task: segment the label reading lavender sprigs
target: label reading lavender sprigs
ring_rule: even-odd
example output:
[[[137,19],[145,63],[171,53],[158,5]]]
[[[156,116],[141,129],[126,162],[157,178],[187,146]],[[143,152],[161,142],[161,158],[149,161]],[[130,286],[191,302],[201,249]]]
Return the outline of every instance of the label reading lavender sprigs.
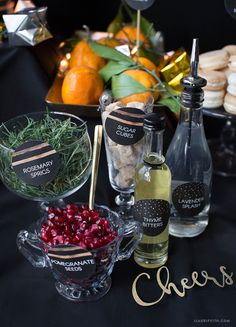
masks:
[[[187,183],[177,186],[173,192],[172,197],[172,201],[175,208],[182,216],[194,216],[198,214],[202,211],[209,200],[209,192],[208,187],[206,184],[199,182],[190,182],[192,183]]]
[[[131,145],[136,143],[142,139],[144,135],[143,126],[144,113],[141,109],[128,107],[122,107],[110,112],[106,119],[105,124],[105,129],[107,134],[111,139],[113,141],[118,144],[123,145]]]
[[[32,141],[28,141],[22,144],[18,147],[15,150],[12,157],[12,167],[18,177],[22,180],[27,184],[31,185],[36,186],[44,185],[51,181],[57,176],[59,169],[60,165],[59,156],[57,152],[46,142],[36,140]]]
[[[152,199],[150,200],[144,199],[146,200],[140,200],[135,203],[134,208],[134,216],[142,225],[143,229],[143,233],[148,236],[156,236],[162,233],[166,228],[168,224],[170,215],[170,206],[169,201]]]
[[[48,254],[50,261],[52,265],[53,269],[68,277],[78,281],[88,278],[95,272],[96,266],[94,258],[91,252],[82,248],[78,246],[68,245],[59,245],[49,249]]]

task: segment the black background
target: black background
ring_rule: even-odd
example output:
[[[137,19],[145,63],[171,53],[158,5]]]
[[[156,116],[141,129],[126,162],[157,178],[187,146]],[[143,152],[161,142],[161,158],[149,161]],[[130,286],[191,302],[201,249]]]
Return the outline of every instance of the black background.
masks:
[[[134,301],[131,294],[131,286],[134,279],[138,274],[145,271],[151,274],[151,281],[143,280],[139,286],[146,301],[155,301],[160,295],[160,290],[155,281],[155,270],[149,271],[137,266],[132,259],[116,264],[112,276],[112,287],[109,293],[98,302],[77,304],[72,303],[58,295],[55,289],[52,276],[49,270],[33,268],[19,252],[15,242],[17,233],[22,229],[27,229],[39,216],[36,203],[21,198],[8,190],[0,183],[0,327],[63,327],[72,325],[86,327],[97,326],[101,327],[160,326],[194,327],[199,326],[236,326],[235,302],[236,298],[236,284],[222,289],[209,282],[206,288],[197,287],[188,291],[185,298],[180,298],[173,294],[165,297],[160,304],[149,308],[140,307]],[[236,246],[235,191],[235,179],[214,176],[213,181],[210,216],[209,225],[204,233],[194,239],[183,239],[170,237],[169,256],[167,264],[173,281],[180,287],[180,279],[184,277],[190,278],[192,271],[206,270],[220,281],[219,266],[225,265],[228,272],[236,273],[235,250]],[[196,1],[190,0],[175,1],[157,0],[154,6],[145,12],[146,17],[154,20],[156,27],[164,32],[167,50],[177,48],[182,45],[189,49],[193,38],[199,36],[201,52],[218,48],[229,43],[236,43],[236,23],[226,12],[223,1],[203,0]],[[45,106],[44,99],[51,83],[34,55],[40,49],[32,48],[9,48],[5,45],[0,45],[0,122],[23,113],[44,110]],[[116,13],[119,0],[83,1],[63,1],[59,0],[41,1],[34,1],[39,5],[47,4],[50,28],[54,34],[63,34],[69,37],[75,28],[81,28],[84,22],[93,29],[104,29]],[[103,144],[96,196],[96,203],[113,206],[116,193],[109,184],[105,152]],[[220,131],[219,125],[225,123],[219,119],[211,119],[211,123],[205,116],[204,122],[207,136],[219,135]],[[68,200],[87,201],[88,197],[89,184],[87,183]],[[223,319],[230,319],[230,323],[196,323],[194,319]],[[87,119],[92,140],[94,126],[98,121]],[[165,134],[165,150],[172,135],[168,129]]]
[[[228,44],[236,43],[236,22],[226,11],[224,4],[224,0],[173,0],[169,1],[165,0],[156,0],[153,6],[142,13],[145,17],[154,22],[156,29],[164,32],[166,50],[173,50],[183,45],[188,51],[191,47],[193,37],[200,37],[200,51],[202,52],[215,49],[220,48]],[[51,31],[55,34],[62,34],[69,37],[75,29],[81,29],[84,24],[88,25],[91,30],[105,30],[110,22],[116,14],[120,1],[116,0],[83,1],[79,0],[75,1],[55,0],[35,0],[34,3],[38,5],[48,5],[48,20]]]

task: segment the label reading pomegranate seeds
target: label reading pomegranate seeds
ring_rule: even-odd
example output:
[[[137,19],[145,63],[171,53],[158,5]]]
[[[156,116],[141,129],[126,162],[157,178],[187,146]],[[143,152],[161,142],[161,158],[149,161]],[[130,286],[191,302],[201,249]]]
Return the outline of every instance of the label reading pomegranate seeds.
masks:
[[[90,277],[94,273],[96,269],[96,265],[92,253],[78,246],[68,245],[59,245],[54,247],[53,247],[48,251],[48,255],[53,268],[53,270],[57,271],[62,274],[77,281],[85,279]]]
[[[144,113],[141,109],[128,107],[123,107],[115,110],[110,113],[107,117],[105,124],[105,129],[107,134],[111,139],[113,141],[118,144],[123,145],[131,145],[136,143],[142,139],[144,135],[143,126]]]
[[[48,143],[40,141],[29,141],[24,143],[17,147],[13,154],[12,159],[12,167],[18,177],[26,183],[32,185],[37,186],[44,185],[52,180],[56,177],[60,167],[59,156],[58,154]]]

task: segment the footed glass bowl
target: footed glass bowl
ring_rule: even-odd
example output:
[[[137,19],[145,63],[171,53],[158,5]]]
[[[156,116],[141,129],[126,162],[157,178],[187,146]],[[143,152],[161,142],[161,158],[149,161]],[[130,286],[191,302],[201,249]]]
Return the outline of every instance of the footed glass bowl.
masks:
[[[105,295],[109,290],[111,286],[111,275],[115,262],[118,261],[129,259],[142,236],[141,227],[139,222],[133,222],[132,226],[126,223],[114,212],[105,206],[95,205],[95,209],[101,218],[109,223],[109,230],[116,233],[115,238],[105,245],[89,250],[81,247],[80,243],[77,244],[63,243],[56,245],[50,245],[42,240],[41,235],[42,228],[48,220],[48,217],[44,216],[32,225],[26,230],[21,230],[17,236],[17,245],[19,250],[29,261],[35,268],[49,268],[53,274],[56,288],[60,295],[70,300],[78,302],[96,300]],[[94,242],[97,238],[99,234],[95,234],[86,237],[90,238],[90,242]],[[79,231],[77,219],[75,215],[72,225],[77,227]],[[121,245],[121,240],[126,237],[130,240]],[[51,226],[46,232],[51,235],[53,229]]]
[[[68,196],[75,192],[86,182],[90,175],[91,169],[91,144],[87,129],[86,123],[81,119],[71,114],[56,112],[36,112],[18,116],[4,123],[0,127],[0,177],[7,188],[13,192],[24,198],[39,201],[49,202],[58,200]]]

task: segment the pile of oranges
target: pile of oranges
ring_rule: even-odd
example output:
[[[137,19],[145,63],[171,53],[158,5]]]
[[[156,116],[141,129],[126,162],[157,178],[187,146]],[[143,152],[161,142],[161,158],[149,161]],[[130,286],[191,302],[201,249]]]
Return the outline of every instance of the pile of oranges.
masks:
[[[62,100],[65,104],[84,105],[89,105],[98,104],[101,95],[105,87],[104,82],[99,74],[99,70],[105,66],[107,62],[105,59],[97,55],[92,49],[86,40],[81,40],[76,45],[71,53],[71,58],[69,64],[69,69],[64,78],[61,91]],[[127,25],[117,32],[113,38],[107,38],[98,40],[99,43],[114,48],[119,45],[129,43],[135,43],[137,31],[136,27]],[[159,82],[152,75],[145,71],[140,69],[129,69],[122,73],[130,76],[146,87],[152,88]],[[146,91],[139,93],[130,95],[121,99],[125,103],[136,101],[144,102],[149,98],[151,93],[156,100],[159,94],[156,92]],[[158,74],[158,70],[155,64],[150,60],[144,57],[133,59],[138,62],[149,70],[154,71]],[[145,46],[149,47],[150,45],[144,34],[140,31],[140,41],[144,42]]]

